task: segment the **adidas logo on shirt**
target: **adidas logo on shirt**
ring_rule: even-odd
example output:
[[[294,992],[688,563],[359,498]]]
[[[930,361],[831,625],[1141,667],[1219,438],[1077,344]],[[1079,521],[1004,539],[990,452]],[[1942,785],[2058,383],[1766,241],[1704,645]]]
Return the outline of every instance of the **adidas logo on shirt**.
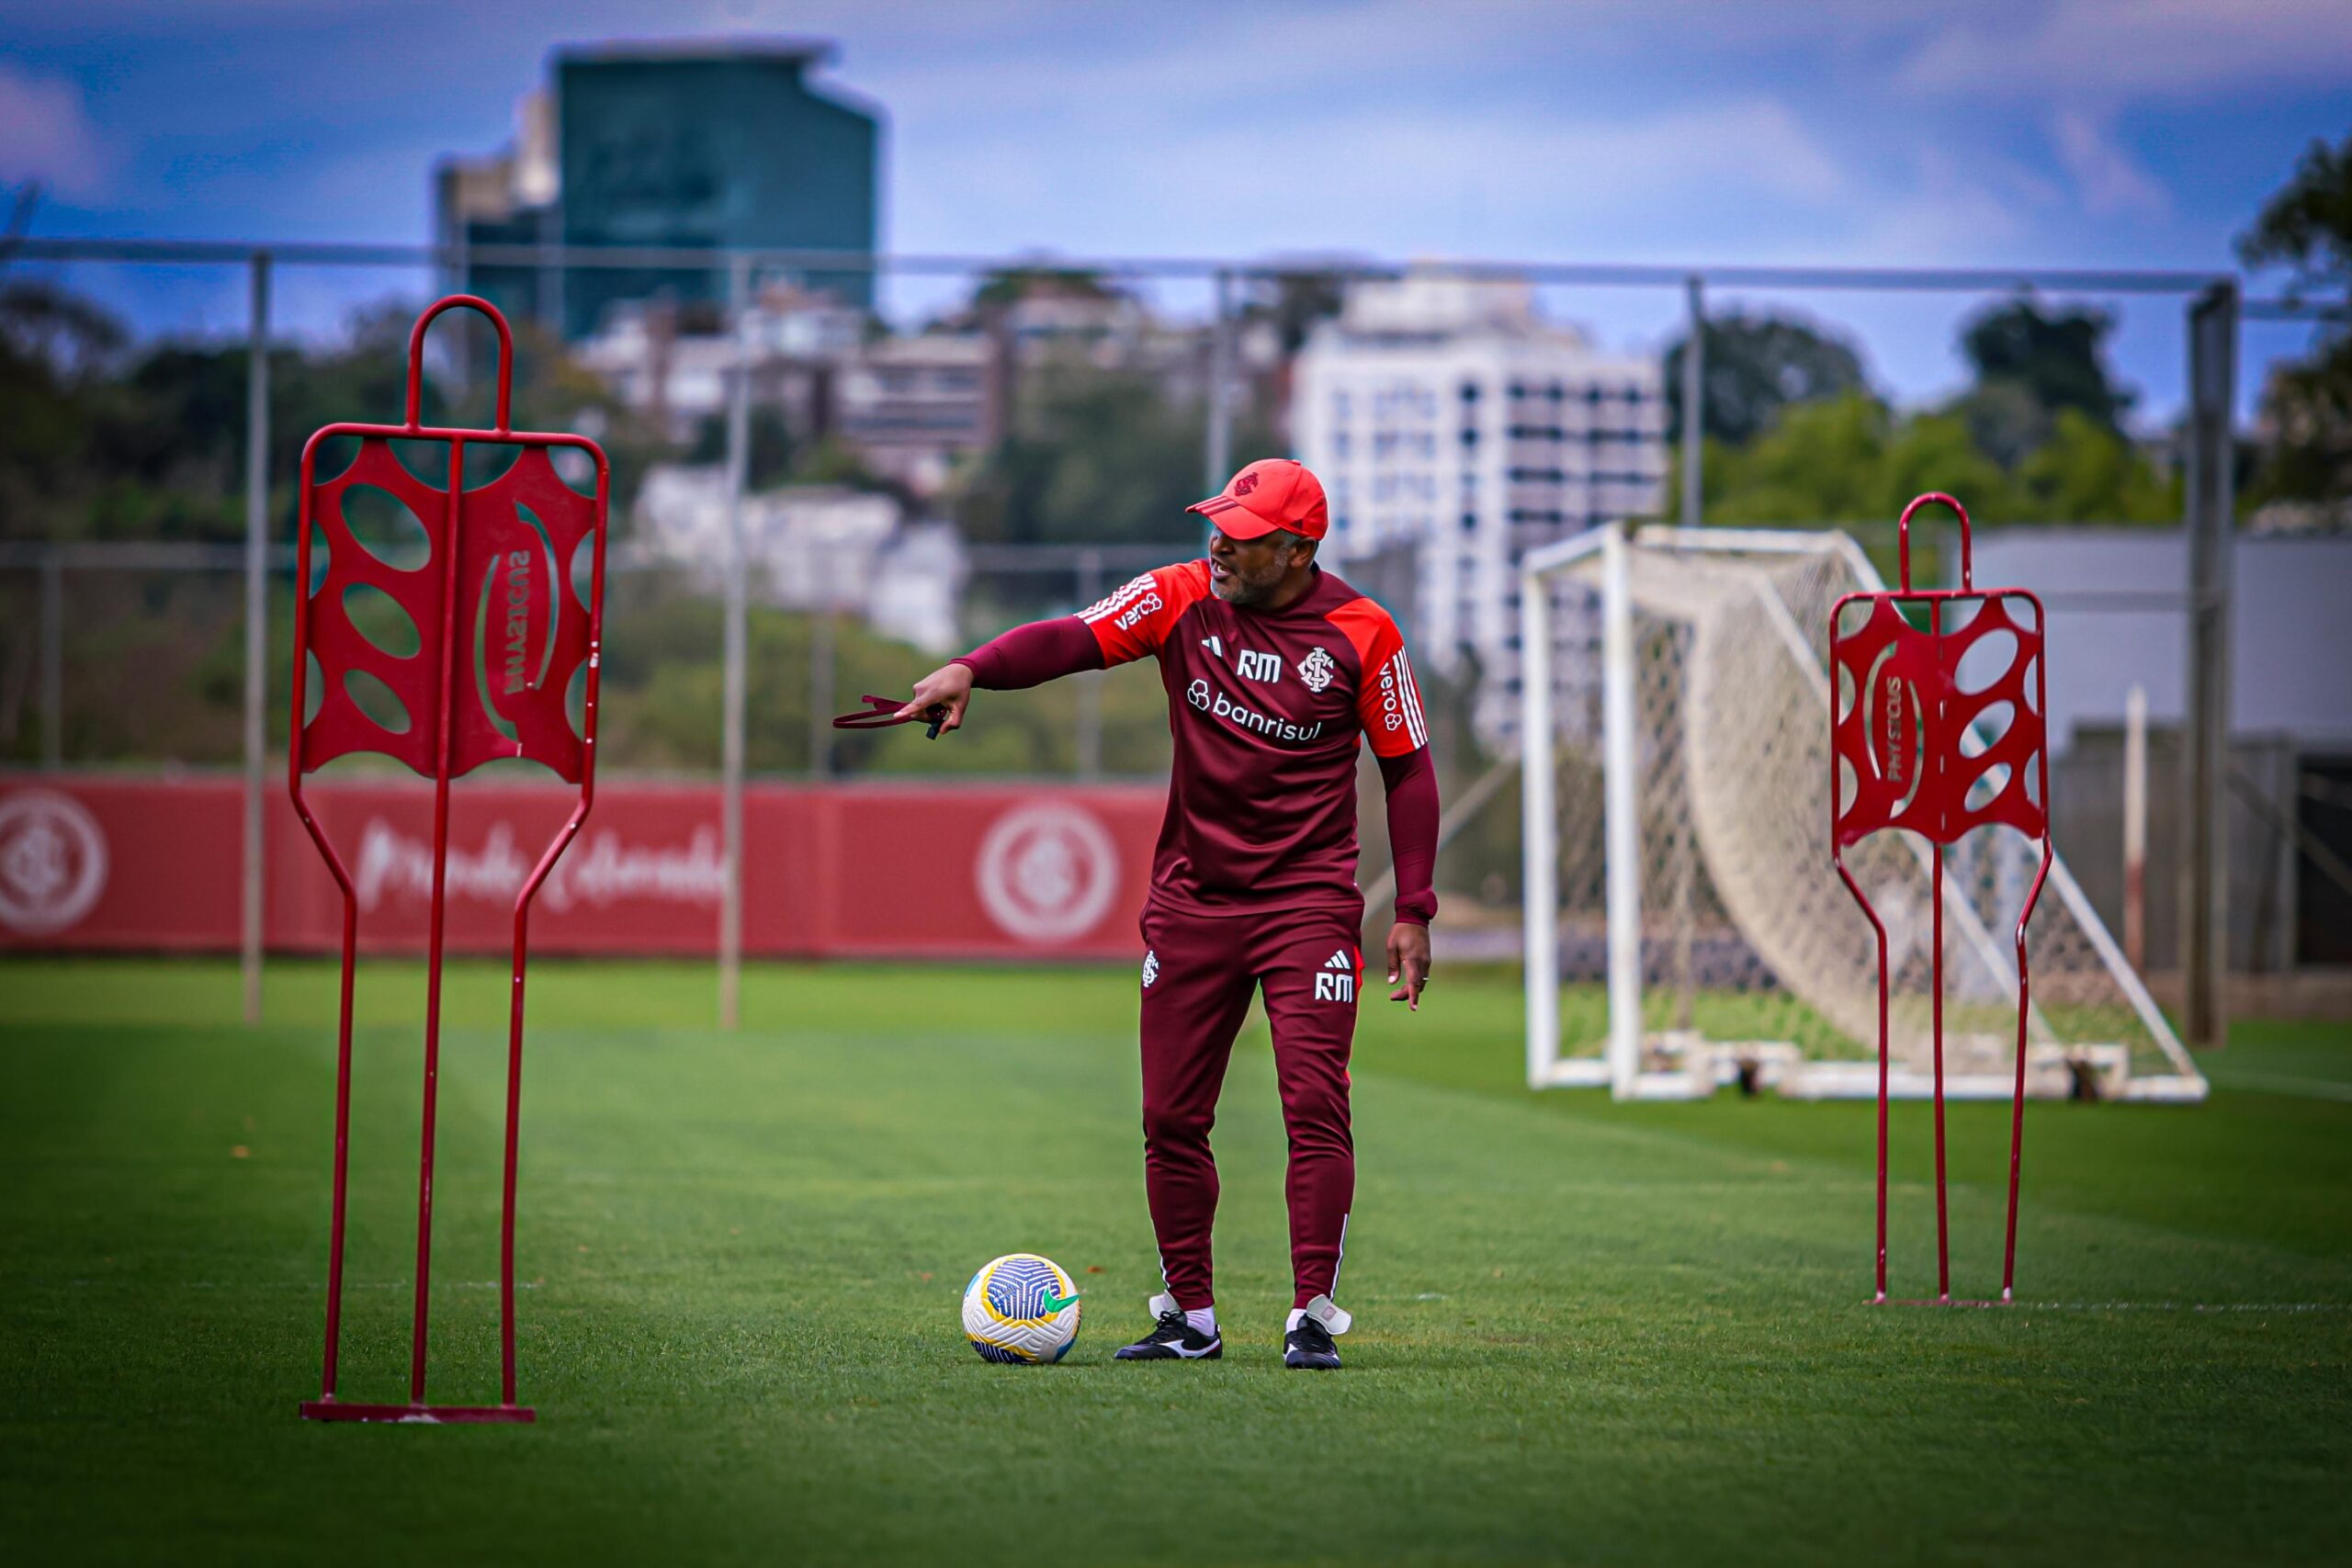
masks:
[[[1315,998],[1318,1000],[1352,1004],[1355,999],[1355,964],[1345,949],[1335,952],[1316,975]]]

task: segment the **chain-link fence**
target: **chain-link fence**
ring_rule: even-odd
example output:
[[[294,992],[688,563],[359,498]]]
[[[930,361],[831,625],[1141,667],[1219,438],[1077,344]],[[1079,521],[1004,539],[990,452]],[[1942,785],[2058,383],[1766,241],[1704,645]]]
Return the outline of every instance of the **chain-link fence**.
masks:
[[[910,610],[904,593],[871,602],[863,559],[832,564],[820,547],[804,562],[815,581],[841,585],[838,594],[780,589],[757,572],[747,612],[747,766],[754,776],[831,778],[914,773],[1148,777],[1165,773],[1169,755],[1163,698],[1152,671],[1124,669],[1030,692],[985,694],[978,721],[948,746],[906,746],[901,737],[834,731],[828,721],[867,692],[904,694],[922,674],[1019,621],[1080,610],[1131,574],[1198,553],[1197,539],[1159,547],[993,546],[966,550]],[[87,770],[233,769],[243,761],[243,548],[223,544],[0,542],[0,761],[9,766]],[[724,594],[718,573],[625,548],[609,563],[600,738],[604,767],[625,773],[708,774],[719,767]],[[277,545],[267,554],[267,646],[291,646],[294,552]],[[282,756],[289,723],[290,662],[279,658],[264,671],[266,749]]]
[[[614,538],[600,747],[609,770],[835,779],[910,773],[1117,778],[1164,773],[1168,721],[1153,671],[1130,669],[986,699],[981,721],[945,746],[830,730],[828,718],[1012,623],[1079,608],[1139,570],[1198,551],[1182,509],[1250,457],[1295,452],[1338,471],[1329,558],[1392,604],[1414,637],[1437,586],[1410,542],[1453,522],[1406,444],[1370,439],[1360,476],[1340,424],[1309,418],[1303,350],[1323,338],[1352,354],[1375,405],[1385,354],[1469,333],[1539,334],[1555,357],[1591,348],[1563,323],[1595,290],[1636,291],[1674,354],[1632,378],[1707,413],[1623,423],[1674,448],[1611,511],[1727,523],[1800,521],[1773,465],[1809,461],[1734,426],[1757,323],[1805,299],[1854,303],[1875,331],[1905,295],[1998,301],[2020,291],[2131,305],[2129,330],[2177,332],[2184,299],[2201,328],[2184,337],[2192,416],[2166,450],[2118,458],[2134,478],[2116,493],[2149,520],[2186,516],[2202,539],[2231,512],[2229,438],[2239,313],[2234,280],[2204,275],[1470,265],[1443,268],[1458,319],[1410,321],[1412,269],[1358,263],[1068,262],[817,254],[20,241],[0,263],[0,344],[18,418],[0,476],[0,760],[13,766],[243,768],[256,790],[286,737],[296,479],[303,441],[324,423],[398,417],[409,323],[432,297],[466,288],[504,306],[516,330],[511,367],[463,311],[435,329],[423,395],[428,423],[486,423],[497,377],[511,373],[515,426],[590,434],[612,456]],[[2006,430],[1998,397],[1927,424],[1851,399],[1865,363],[1858,348],[1823,359],[1818,420],[1848,419],[1872,479],[1856,505],[1879,515],[1878,490],[1978,482],[2039,518],[2062,517],[2063,485],[1987,461],[1967,432]],[[1468,722],[1435,726],[1447,796],[1484,807],[1451,815],[1442,877],[1468,922],[1506,919],[1519,874],[1505,750]],[[1472,713],[1498,649],[1420,640],[1432,712]],[[1510,552],[1587,524],[1544,500],[1562,476],[1541,465],[1508,474]],[[2173,607],[2202,650],[2226,631],[2226,581],[2201,547]],[[2192,682],[2188,820],[2210,815],[2218,772],[2193,764],[2212,748],[2227,694]],[[1476,572],[1462,557],[1459,592],[1508,593],[1509,571]],[[1352,289],[1389,287],[1385,310],[1345,324]],[[2190,848],[2188,874],[2215,863],[2211,845]],[[2031,440],[2091,439],[2036,426]]]

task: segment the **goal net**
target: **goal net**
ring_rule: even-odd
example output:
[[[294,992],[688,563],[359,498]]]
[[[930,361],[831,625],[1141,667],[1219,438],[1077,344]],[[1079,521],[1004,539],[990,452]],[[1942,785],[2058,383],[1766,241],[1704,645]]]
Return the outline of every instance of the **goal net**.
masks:
[[[1698,1097],[1733,1081],[1808,1099],[1876,1094],[1878,953],[1870,925],[1831,867],[1828,616],[1840,594],[1883,586],[1860,547],[1842,533],[1652,527],[1597,530],[1528,555],[1521,582],[1528,1076],[1532,1087],[1608,1086],[1620,1099]],[[1885,831],[1849,850],[1846,862],[1887,925],[1892,1093],[1930,1092],[1932,904],[1943,898],[1946,1094],[2007,1098],[2013,1089],[2018,993],[2013,931],[2040,859],[2039,842],[1998,826],[1979,829],[1947,850],[1942,889],[1930,888],[1930,845],[1914,833]],[[2200,1100],[2205,1083],[2060,858],[2029,928],[2028,1094],[2137,1100]]]

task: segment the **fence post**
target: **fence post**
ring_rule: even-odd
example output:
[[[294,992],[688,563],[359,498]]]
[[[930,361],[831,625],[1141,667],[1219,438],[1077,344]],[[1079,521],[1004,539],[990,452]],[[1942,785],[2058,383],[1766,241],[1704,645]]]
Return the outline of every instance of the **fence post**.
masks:
[[[1221,268],[1215,276],[1215,313],[1212,333],[1204,460],[1205,470],[1204,490],[1212,493],[1220,491],[1231,475],[1231,415],[1230,387],[1233,367],[1232,273]]]
[[[244,1021],[250,1026],[261,1022],[265,899],[265,796],[266,606],[268,517],[269,383],[267,352],[271,258],[266,251],[251,257],[246,427],[246,533],[244,563],[243,821],[241,953]]]
[[[1680,453],[1682,470],[1680,521],[1684,526],[1697,527],[1702,523],[1702,467],[1703,434],[1704,342],[1705,316],[1702,276],[1694,273],[1688,280],[1688,330],[1681,372],[1682,426]]]
[[[739,254],[729,257],[728,318],[734,341],[734,363],[728,413],[726,462],[728,569],[724,597],[722,761],[722,832],[724,857],[719,937],[719,1026],[729,1031],[739,1027],[743,887],[743,795],[746,658],[746,559],[742,512],[747,474],[750,361],[747,317],[749,296],[748,257]]]
[[[832,597],[831,553],[820,548],[818,558],[821,568],[810,610],[811,657],[809,662],[809,776],[820,781],[831,775],[832,734],[830,720],[833,708],[837,629]]]
[[[2233,520],[2233,408],[2239,301],[2234,283],[2223,280],[2198,298],[2189,310],[2189,440],[2185,470],[2190,612],[2187,698],[2179,958],[2184,978],[2183,1033],[2195,1044],[2219,1047],[2226,1043],[2227,887],[2226,778],[2230,728],[2229,651]]]
[[[2144,685],[2135,682],[2127,691],[2125,739],[2123,757],[2123,944],[2125,958],[2134,972],[2145,972],[2145,872],[2147,781],[2147,702]]]
[[[40,584],[40,635],[41,767],[55,772],[62,767],[62,664],[63,660],[62,546],[52,542],[42,552]]]
[[[1079,676],[1076,761],[1078,776],[1086,780],[1099,779],[1102,771],[1102,688],[1107,673],[1094,671]],[[1100,548],[1087,546],[1080,553],[1077,572],[1080,606],[1091,605],[1102,596],[1102,565]]]

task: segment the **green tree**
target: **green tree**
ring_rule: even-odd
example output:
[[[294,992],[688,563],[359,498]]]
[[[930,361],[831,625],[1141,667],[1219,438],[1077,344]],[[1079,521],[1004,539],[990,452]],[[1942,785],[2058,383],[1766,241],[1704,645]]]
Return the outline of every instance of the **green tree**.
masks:
[[[1343,275],[1330,270],[1307,268],[1255,276],[1249,282],[1241,313],[1245,320],[1266,320],[1275,327],[1284,357],[1298,354],[1316,325],[1342,312],[1348,282]]]
[[[87,486],[90,453],[101,404],[110,393],[105,373],[120,351],[126,334],[119,322],[98,308],[43,283],[17,282],[0,289],[0,538],[41,537],[75,532],[66,525]]]
[[[2352,132],[2337,147],[2316,141],[2305,152],[2288,185],[2268,200],[2236,244],[2241,259],[2250,269],[2281,265],[2292,268],[2298,288],[2341,292],[2352,280]]]
[[[984,312],[1008,306],[1037,294],[1102,300],[1121,299],[1123,290],[1100,274],[1091,270],[1038,263],[1004,267],[985,275],[975,288],[971,303],[975,310]]]
[[[1090,544],[1166,541],[1196,532],[1197,523],[1183,509],[1202,497],[1204,412],[1197,404],[1171,404],[1156,380],[1142,374],[1049,367],[1032,374],[1016,431],[1001,441],[961,487],[954,511],[968,536],[978,542]],[[1234,450],[1237,463],[1278,451],[1264,420],[1253,412],[1236,422]]]
[[[1840,523],[1884,517],[1880,479],[1894,434],[1894,416],[1878,400],[1858,392],[1786,409],[1771,428],[1745,448],[1710,441],[1703,455],[1713,459],[1702,471],[1708,521],[1747,525]]]
[[[2352,492],[2352,332],[2340,313],[2321,333],[2310,355],[2275,369],[2262,397],[2264,447],[2245,499],[2251,508],[2276,502],[2325,504],[2344,519]],[[2238,243],[2239,255],[2250,268],[2288,267],[2295,290],[2324,289],[2341,304],[2352,288],[2352,133],[2338,147],[2317,141],[2307,151],[2287,186],[2271,197]]]
[[[2056,417],[2050,440],[2018,464],[2015,476],[2015,519],[2021,521],[2171,524],[2181,516],[2182,498],[2178,479],[2159,476],[2144,457],[2116,433],[2097,424],[2078,410],[2064,410]]]
[[[1748,316],[1735,310],[1706,320],[1702,333],[1703,434],[1742,446],[1767,431],[1784,408],[1869,390],[1860,356],[1849,343],[1809,321],[1790,315]],[[1688,335],[1668,348],[1665,365],[1669,440],[1679,442],[1682,426],[1682,367]]]
[[[1963,326],[1961,348],[1975,371],[1975,387],[1951,410],[1968,423],[1976,446],[2005,467],[2012,467],[2050,438],[2061,411],[2076,410],[2102,428],[2117,431],[2134,397],[2116,386],[2105,367],[2104,346],[2114,322],[2104,311],[2073,309],[2045,314],[2031,299],[2018,298],[1979,312]]]
[[[785,482],[792,477],[799,454],[782,411],[770,404],[752,407],[747,423],[748,448],[746,468],[746,487],[754,491]],[[718,464],[726,461],[728,416],[723,412],[705,417],[695,427],[695,441],[685,459],[699,464]]]

